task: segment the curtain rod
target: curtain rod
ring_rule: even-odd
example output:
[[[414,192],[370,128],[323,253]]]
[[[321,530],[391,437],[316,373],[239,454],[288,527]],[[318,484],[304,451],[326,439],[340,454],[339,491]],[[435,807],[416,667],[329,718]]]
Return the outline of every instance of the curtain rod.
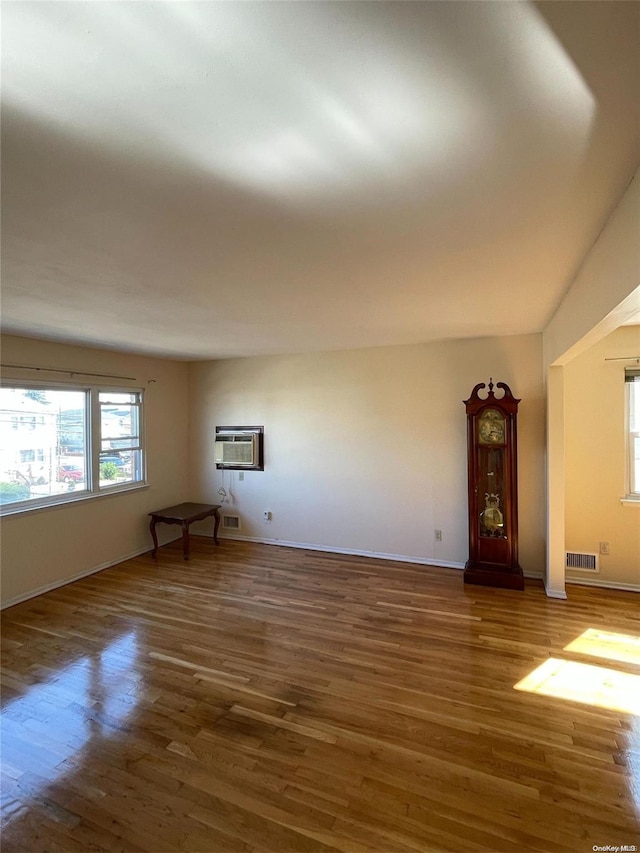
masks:
[[[617,361],[621,360],[628,361],[636,361],[640,363],[640,356],[633,356],[631,357],[614,357],[606,358],[603,360],[608,361]]]
[[[67,374],[72,377],[76,375],[83,376],[117,379],[122,380],[137,381],[137,379],[133,377],[81,371],[38,367],[26,365],[6,364],[2,364],[1,367],[5,368],[22,369]]]

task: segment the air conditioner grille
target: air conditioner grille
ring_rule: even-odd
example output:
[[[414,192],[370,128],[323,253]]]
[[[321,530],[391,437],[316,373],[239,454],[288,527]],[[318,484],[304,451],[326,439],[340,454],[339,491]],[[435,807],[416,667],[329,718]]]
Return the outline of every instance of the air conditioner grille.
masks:
[[[598,572],[598,554],[592,553],[566,552],[566,568],[584,571],[589,571]]]
[[[222,456],[224,464],[244,464],[249,465],[253,464],[253,444],[250,442],[221,442],[222,450]]]
[[[223,515],[222,520],[222,527],[225,529],[233,529],[235,530],[240,529],[240,520],[239,516]]]

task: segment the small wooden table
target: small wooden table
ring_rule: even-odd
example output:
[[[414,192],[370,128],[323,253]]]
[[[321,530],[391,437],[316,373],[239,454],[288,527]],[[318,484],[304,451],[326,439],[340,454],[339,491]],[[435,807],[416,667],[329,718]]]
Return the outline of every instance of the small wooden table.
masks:
[[[152,556],[157,556],[158,544],[156,532],[156,524],[160,522],[170,524],[179,524],[182,528],[183,550],[184,559],[189,560],[189,524],[213,516],[214,520],[213,538],[216,545],[219,544],[217,536],[220,520],[218,511],[221,505],[214,505],[186,502],[157,511],[148,514],[151,518],[150,529],[154,545]]]

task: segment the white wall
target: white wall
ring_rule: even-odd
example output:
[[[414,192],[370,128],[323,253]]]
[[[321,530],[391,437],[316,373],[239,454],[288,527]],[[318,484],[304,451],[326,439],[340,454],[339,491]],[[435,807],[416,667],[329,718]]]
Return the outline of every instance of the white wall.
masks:
[[[547,448],[546,528],[547,548],[545,584],[548,595],[564,598],[566,534],[565,509],[566,474],[565,465],[565,449],[572,437],[566,433],[565,418],[566,383],[564,379],[565,365],[625,322],[640,315],[640,243],[638,236],[640,225],[640,171],[634,177],[585,259],[569,289],[543,333],[543,356],[548,405],[546,442]]]
[[[566,363],[580,351],[629,318],[616,311],[621,304],[628,304],[627,313],[631,314],[640,308],[640,242],[638,238],[640,229],[640,171],[634,178],[585,259],[572,284],[543,333],[543,345],[545,366],[555,363]],[[611,324],[597,331],[608,315],[612,315]],[[635,293],[635,299],[630,298]]]
[[[600,557],[600,571],[598,575],[590,575],[584,572],[567,571],[567,578],[587,582],[597,582],[605,585],[640,588],[640,505],[623,505],[619,499],[625,495],[626,446],[624,427],[625,412],[624,361],[606,361],[640,353],[640,326],[626,326],[620,328],[565,366],[565,428],[570,439],[566,444],[565,454],[566,474],[565,502],[566,522],[566,549],[572,551],[597,553],[601,541],[609,541],[610,555]]]
[[[244,537],[387,555],[462,567],[468,555],[466,456],[466,420],[463,402],[477,382],[506,381],[521,400],[519,423],[520,505],[520,561],[525,572],[542,574],[544,563],[544,514],[543,501],[544,423],[541,335],[531,335],[303,355],[240,359],[190,364],[190,402],[191,484],[194,500],[217,501],[217,490],[223,483],[232,498],[223,510],[240,514]],[[262,424],[265,428],[265,472],[247,472],[241,483],[236,472],[217,472],[212,455],[215,425]],[[264,509],[274,513],[271,525],[261,521]],[[435,528],[443,530],[443,542],[434,542]]]
[[[101,566],[109,565],[151,548],[147,512],[188,498],[188,389],[186,364],[22,338],[6,336],[2,340],[2,362],[7,363],[115,374],[135,377],[138,382],[125,384],[145,388],[146,433],[149,488],[2,518],[2,604],[6,605],[38,590],[58,585]],[[27,380],[65,379],[58,374],[5,370],[2,375]],[[177,529],[160,525],[157,531],[162,542],[175,537]]]

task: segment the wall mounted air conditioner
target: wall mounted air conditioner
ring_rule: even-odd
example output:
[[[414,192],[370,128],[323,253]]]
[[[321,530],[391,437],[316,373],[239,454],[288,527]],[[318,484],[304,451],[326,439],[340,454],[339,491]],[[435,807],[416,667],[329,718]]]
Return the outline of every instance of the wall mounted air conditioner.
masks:
[[[249,470],[263,470],[263,427],[216,427],[216,432],[214,448],[214,460],[217,468]]]

